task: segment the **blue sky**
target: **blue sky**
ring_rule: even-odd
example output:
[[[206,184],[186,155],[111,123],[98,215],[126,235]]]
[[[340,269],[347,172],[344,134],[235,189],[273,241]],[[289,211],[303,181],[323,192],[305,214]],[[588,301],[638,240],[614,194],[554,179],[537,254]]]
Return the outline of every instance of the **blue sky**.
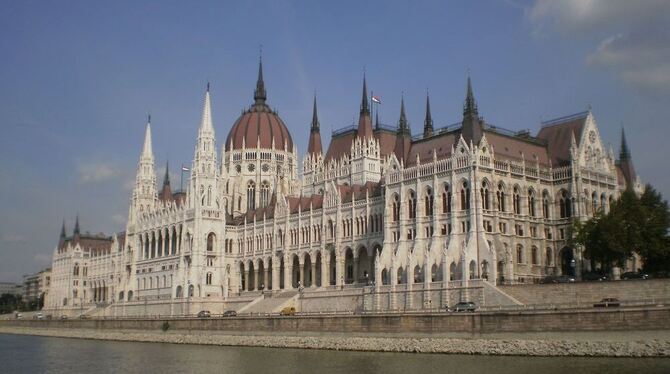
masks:
[[[579,0],[551,1],[299,1],[209,2],[132,1],[69,2],[0,0],[0,213],[0,281],[14,281],[49,264],[63,217],[70,232],[76,213],[80,214],[82,230],[107,233],[123,230],[147,113],[152,115],[154,153],[160,174],[167,159],[172,164],[173,184],[178,184],[177,165],[191,161],[206,82],[211,81],[214,123],[220,145],[241,110],[251,104],[261,43],[269,101],[287,123],[301,155],[305,152],[313,93],[317,92],[324,147],[333,129],[351,125],[358,113],[362,75],[365,69],[369,86],[383,101],[380,111],[382,122],[396,125],[402,91],[405,96],[408,116],[415,134],[422,129],[426,89],[430,92],[433,117],[438,127],[459,121],[468,69],[482,115],[491,123],[505,128],[538,130],[540,121],[585,110],[591,104],[604,141],[618,150],[620,128],[624,124],[638,173],[666,196],[670,195],[670,179],[667,166],[670,108],[670,5],[667,1]]]

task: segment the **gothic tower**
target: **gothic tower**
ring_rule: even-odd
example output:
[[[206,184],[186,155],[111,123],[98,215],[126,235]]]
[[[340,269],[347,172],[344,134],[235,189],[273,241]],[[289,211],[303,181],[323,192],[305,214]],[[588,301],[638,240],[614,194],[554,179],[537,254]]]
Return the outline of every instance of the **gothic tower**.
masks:
[[[217,194],[218,188],[218,174],[215,133],[212,122],[209,83],[205,92],[201,123],[198,131],[198,135],[191,172],[191,187],[189,193],[189,202],[192,207],[200,206],[214,208],[218,208]]]
[[[156,185],[156,176],[154,168],[154,157],[152,149],[151,126],[151,116],[149,116],[146,127],[143,148],[138,164],[135,183],[131,205],[129,221],[134,222],[135,218],[144,212],[154,209],[157,200]]]

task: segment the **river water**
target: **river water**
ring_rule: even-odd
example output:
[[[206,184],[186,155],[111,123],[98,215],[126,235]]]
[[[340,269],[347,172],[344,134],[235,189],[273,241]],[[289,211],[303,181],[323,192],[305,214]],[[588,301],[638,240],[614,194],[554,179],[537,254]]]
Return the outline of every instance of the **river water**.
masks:
[[[262,348],[206,346],[150,343],[119,342],[0,334],[0,373],[159,373],[164,374],[187,373],[270,373],[274,374],[315,373],[321,374],[336,373],[360,374],[371,373],[393,374],[456,373],[460,374],[477,373],[513,374],[532,373],[670,373],[670,359],[574,358],[547,358],[391,353],[346,352],[334,351]]]

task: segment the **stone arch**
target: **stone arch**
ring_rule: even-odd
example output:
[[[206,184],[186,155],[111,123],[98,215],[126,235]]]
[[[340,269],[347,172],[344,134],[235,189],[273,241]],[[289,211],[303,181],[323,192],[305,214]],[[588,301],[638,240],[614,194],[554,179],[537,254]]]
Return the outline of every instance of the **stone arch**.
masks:
[[[561,262],[561,270],[562,274],[570,276],[575,276],[576,265],[574,256],[572,248],[566,246],[560,250],[559,255]]]
[[[491,187],[489,182],[487,178],[483,178],[480,189],[480,193],[482,202],[482,208],[485,210],[490,210],[491,208],[490,195],[490,189]]]
[[[397,284],[404,284],[406,283],[405,272],[403,267],[401,266],[399,266],[397,270]]]
[[[206,237],[206,248],[207,252],[211,252],[214,250],[216,243],[216,235],[212,232],[210,232]]]
[[[496,203],[498,211],[502,212],[506,212],[506,186],[504,182],[503,181],[499,181],[497,186],[496,193]]]
[[[369,251],[366,247],[361,245],[357,250],[357,274],[353,274],[355,275],[354,283],[360,282],[367,285],[374,279],[374,268],[374,263],[370,256]]]
[[[390,278],[388,272],[389,271],[385,268],[383,268],[381,272],[381,275],[382,285],[389,285],[390,283]]]
[[[178,287],[177,285],[175,297],[178,298],[178,299],[183,297],[183,294],[182,287],[180,284]]]
[[[413,283],[422,283],[424,280],[425,274],[424,267],[417,264],[414,268],[413,271],[414,272],[413,277]]]

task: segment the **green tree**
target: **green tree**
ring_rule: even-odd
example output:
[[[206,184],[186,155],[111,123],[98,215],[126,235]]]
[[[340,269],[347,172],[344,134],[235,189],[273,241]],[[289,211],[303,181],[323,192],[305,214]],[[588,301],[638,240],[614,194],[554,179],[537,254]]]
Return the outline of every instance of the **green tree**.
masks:
[[[616,258],[618,266],[622,266],[627,258],[631,256],[643,246],[643,233],[644,211],[641,206],[640,201],[635,192],[630,189],[626,189],[617,200],[612,203],[607,218],[605,231],[607,236],[607,240],[613,251],[618,254]]]
[[[643,219],[641,223],[642,237],[642,242],[637,251],[644,261],[644,267],[646,271],[651,271],[666,270],[670,269],[670,239],[668,234],[668,230],[670,226],[670,214],[668,210],[668,203],[662,197],[649,183],[645,188],[644,192],[640,198],[640,203],[643,214]]]

